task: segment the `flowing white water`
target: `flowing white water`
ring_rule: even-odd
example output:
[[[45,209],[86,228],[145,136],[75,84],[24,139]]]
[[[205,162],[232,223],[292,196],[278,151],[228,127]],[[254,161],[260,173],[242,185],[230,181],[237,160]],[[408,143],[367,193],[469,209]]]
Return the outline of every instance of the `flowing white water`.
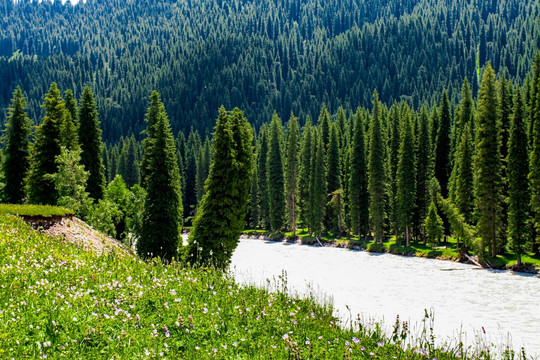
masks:
[[[285,271],[287,275],[287,287],[300,295],[313,292],[331,297],[337,315],[344,321],[350,320],[349,308],[354,320],[359,313],[363,319],[383,320],[389,328],[399,313],[401,321],[407,321],[419,328],[426,310],[434,312],[434,333],[440,344],[461,334],[465,344],[474,344],[480,336],[488,343],[500,345],[509,344],[518,351],[523,345],[529,355],[540,356],[540,277],[501,271],[490,271],[459,263],[386,254],[374,255],[364,252],[327,247],[323,248],[242,239],[232,258],[231,270],[238,282],[265,286],[268,279],[278,278]]]

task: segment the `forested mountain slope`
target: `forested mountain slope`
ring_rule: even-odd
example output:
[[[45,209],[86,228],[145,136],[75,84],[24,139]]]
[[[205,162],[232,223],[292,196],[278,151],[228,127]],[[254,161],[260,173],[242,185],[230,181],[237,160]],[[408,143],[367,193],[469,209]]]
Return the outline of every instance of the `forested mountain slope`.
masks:
[[[90,85],[96,96],[106,141],[113,141],[132,132],[137,136],[145,126],[143,120],[148,94],[155,89],[161,93],[174,131],[187,131],[192,126],[204,136],[210,133],[220,105],[230,108],[237,106],[244,110],[247,118],[257,126],[269,120],[274,109],[282,118],[288,118],[291,110],[304,121],[306,115],[316,118],[323,101],[333,113],[340,104],[349,109],[370,105],[373,89],[378,89],[382,101],[388,104],[400,99],[407,100],[415,107],[426,101],[432,103],[444,88],[448,88],[450,100],[456,102],[464,78],[468,76],[475,94],[478,87],[477,71],[490,61],[496,72],[506,71],[509,78],[521,83],[530,67],[535,49],[540,47],[540,1],[504,0],[408,0],[399,2],[387,0],[238,0],[174,1],[91,0],[75,5],[21,0],[14,4],[6,0],[0,6],[0,108],[6,108],[16,85],[21,85],[29,100],[29,115],[36,123],[42,115],[41,101],[51,82],[56,81],[61,89],[73,89],[77,97],[85,85]]]

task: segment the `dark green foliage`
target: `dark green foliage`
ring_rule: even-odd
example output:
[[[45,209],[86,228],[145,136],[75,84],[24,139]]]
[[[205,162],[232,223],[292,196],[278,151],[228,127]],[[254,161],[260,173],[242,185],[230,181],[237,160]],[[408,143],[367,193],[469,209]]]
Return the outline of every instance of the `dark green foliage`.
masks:
[[[131,187],[139,182],[139,149],[138,151],[139,144],[136,140],[133,134],[129,137],[124,139],[123,144],[122,142],[121,150],[118,161],[117,173],[122,176],[125,182],[127,187]]]
[[[313,131],[310,119],[308,118],[302,132],[302,137],[300,147],[300,162],[298,190],[299,220],[305,226],[310,224],[310,205],[311,201],[310,192],[310,184],[312,172],[311,171],[311,166],[312,150],[316,147],[314,146]]]
[[[529,213],[530,199],[528,175],[529,171],[528,143],[526,130],[524,105],[522,99],[521,91],[518,90],[514,96],[513,115],[511,119],[511,125],[509,133],[507,177],[508,175],[508,233],[511,240],[512,249],[517,255],[517,261],[519,266],[521,263],[521,256],[524,252],[524,247],[528,233],[527,226],[529,219]]]
[[[474,210],[474,174],[473,163],[474,151],[473,134],[470,128],[470,124],[466,124],[463,130],[455,158],[456,166],[456,184],[455,197],[454,201],[457,208],[464,218],[467,223],[472,223]]]
[[[540,51],[537,51],[533,67],[532,91],[531,92],[529,109],[530,115],[530,122],[532,129],[532,151],[530,157],[530,172],[529,177],[531,189],[531,205],[536,231],[536,244],[540,243]],[[536,245],[536,252],[540,252],[538,249],[540,246]]]
[[[399,108],[395,102],[390,109],[388,120],[389,122],[389,149],[388,158],[389,164],[388,189],[389,201],[388,205],[389,209],[389,216],[390,226],[395,235],[398,236],[399,231],[398,218],[397,173],[399,158],[400,138],[401,134],[400,113]]]
[[[25,197],[24,186],[24,180],[29,167],[29,141],[31,122],[26,113],[26,101],[20,87],[17,87],[13,94],[10,107],[8,111],[8,117],[6,123],[6,129],[3,135],[2,140],[5,145],[4,156],[4,161],[2,167],[2,172],[4,185],[2,201],[7,203],[16,204],[22,203]]]
[[[419,129],[416,141],[416,166],[417,170],[416,187],[416,197],[417,201],[416,206],[417,215],[416,224],[420,225],[422,236],[425,241],[425,231],[423,226],[424,220],[427,215],[428,209],[430,202],[429,182],[432,177],[433,168],[432,163],[431,140],[429,130],[430,128],[428,115],[426,107],[422,105],[419,118]]]
[[[351,225],[353,231],[357,233],[360,238],[364,237],[368,234],[369,228],[369,215],[368,211],[369,197],[367,189],[368,187],[368,180],[367,163],[365,149],[365,144],[364,127],[360,111],[358,111],[354,117],[354,128],[352,142],[350,152],[350,177],[349,181]]]
[[[86,189],[92,198],[96,200],[103,198],[103,193],[106,182],[105,177],[105,169],[102,158],[103,144],[101,138],[101,132],[96,103],[92,91],[89,87],[85,87],[80,100],[79,115],[79,121],[78,136],[81,149],[81,163],[89,173]]]
[[[198,156],[196,174],[196,188],[197,204],[200,204],[200,202],[205,193],[204,184],[208,175],[211,161],[211,146],[210,141],[207,137],[204,144],[199,152]]]
[[[264,125],[261,129],[259,136],[259,144],[257,156],[257,175],[258,191],[259,217],[260,215],[259,225],[264,229],[270,230],[270,219],[269,210],[268,189],[267,165],[268,151],[268,128]]]
[[[342,189],[341,176],[341,158],[339,148],[339,140],[338,135],[339,129],[335,123],[331,123],[330,128],[329,141],[327,149],[325,162],[326,176],[326,188],[329,196],[336,191]],[[328,203],[325,216],[325,228],[335,234],[339,234],[341,231],[341,224],[338,224],[338,218],[342,215],[338,213],[341,209],[336,208],[335,204]]]
[[[276,231],[280,231],[285,224],[286,205],[284,188],[285,184],[283,169],[283,157],[282,150],[283,134],[281,121],[275,112],[272,121],[270,125],[268,150],[267,159],[267,174],[269,214],[271,230]]]
[[[328,148],[328,146],[330,139],[330,130],[331,122],[330,115],[325,104],[323,103],[321,110],[319,115],[318,122],[320,129],[325,151],[325,153]]]
[[[325,212],[325,206],[327,202],[327,195],[325,163],[325,155],[323,139],[322,135],[319,131],[315,130],[313,134],[314,148],[312,153],[311,164],[310,189],[309,218],[309,228],[314,235],[321,236],[323,229],[323,223]]]
[[[127,235],[128,230],[127,227],[127,221],[128,209],[129,209],[131,200],[130,193],[122,176],[120,175],[116,175],[112,182],[109,183],[105,192],[105,198],[115,205],[119,211],[114,214],[112,218],[115,229],[115,237],[117,240],[124,241]]]
[[[370,138],[368,161],[368,190],[370,197],[369,213],[372,223],[372,227],[376,241],[382,243],[384,236],[384,225],[386,217],[387,181],[386,168],[385,166],[387,153],[385,147],[385,139],[380,104],[377,92],[375,91],[373,97],[373,109],[371,118],[369,140]]]
[[[64,120],[66,113],[65,105],[57,86],[54,82],[45,97],[45,100],[42,106],[45,110],[46,114],[41,123],[36,129],[35,141],[32,147],[32,153],[27,181],[27,189],[28,201],[34,204],[55,205],[58,199],[58,194],[55,188],[53,179],[45,175],[49,174],[53,174],[57,172],[57,166],[54,159],[60,154],[60,125]]]
[[[298,187],[299,177],[300,160],[299,156],[300,136],[297,118],[292,113],[287,125],[286,137],[285,168],[284,166],[285,178],[285,188],[287,208],[287,223],[289,228],[293,230],[293,236],[296,232],[297,220]]]
[[[207,191],[203,198],[189,238],[189,243],[186,255],[187,261],[193,264],[211,265],[224,270],[228,265],[233,252],[237,246],[240,233],[244,226],[244,219],[248,210],[253,168],[252,130],[242,112],[236,108],[230,114],[221,106],[213,137],[212,154],[213,161],[211,165],[206,187]]]
[[[410,242],[412,235],[413,218],[416,205],[416,168],[415,145],[415,141],[412,124],[408,112],[407,106],[402,114],[402,118],[401,143],[399,149],[399,155],[397,171],[397,211],[400,228],[404,230],[405,236],[406,246],[410,246]]]
[[[64,147],[69,150],[74,150],[79,148],[78,133],[78,121],[77,114],[78,116],[77,101],[73,98],[73,94],[71,90],[66,90],[65,95],[65,104],[67,112],[65,117],[60,125],[60,145]]]
[[[151,104],[147,114],[156,117],[146,119],[152,130],[147,132],[148,138],[146,139],[145,156],[147,166],[145,184],[147,193],[145,199],[141,233],[137,245],[137,254],[146,259],[159,256],[163,261],[169,261],[177,255],[177,249],[180,233],[182,206],[181,202],[179,173],[174,142],[166,112],[158,93],[154,91],[150,97]]]
[[[21,0],[4,15],[0,35],[0,107],[7,107],[13,84],[21,84],[28,92],[29,99],[40,98],[51,79],[59,79],[62,88],[73,88],[74,94],[80,94],[84,84],[92,83],[99,106],[106,142],[113,142],[132,132],[138,135],[144,128],[145,99],[155,87],[162,94],[175,131],[188,132],[193,124],[203,137],[210,133],[218,106],[241,106],[250,120],[258,127],[267,120],[273,109],[279,109],[281,118],[293,112],[301,118],[317,116],[323,101],[332,112],[339,107],[369,106],[372,89],[380,89],[382,102],[389,104],[403,97],[413,106],[432,101],[443,88],[448,88],[450,99],[455,100],[464,77],[475,73],[478,48],[482,45],[482,62],[489,59],[497,70],[508,69],[509,78],[523,80],[538,44],[535,24],[539,23],[540,15],[535,1],[499,0],[495,11],[487,11],[465,0],[451,1],[361,2],[357,1],[273,0],[263,2],[243,1],[234,6],[219,0],[177,2],[173,1],[148,2],[96,1],[79,1],[76,6],[60,6]],[[29,107],[30,118],[40,118],[39,106],[34,100]],[[482,31],[486,40],[478,42]],[[477,81],[473,82],[473,94],[477,88]]]
[[[482,239],[484,247],[488,247],[492,257],[497,256],[497,239],[500,229],[501,203],[502,199],[501,195],[502,187],[500,147],[500,124],[497,113],[498,101],[495,74],[489,63],[484,72],[478,98],[477,139],[475,162],[475,209],[478,221],[477,228],[478,234]]]
[[[451,121],[450,106],[446,89],[443,93],[441,101],[439,117],[439,126],[435,146],[435,176],[439,182],[441,187],[441,193],[445,199],[448,195],[448,182],[451,170],[450,151],[450,141]]]
[[[424,225],[426,229],[426,237],[429,244],[435,245],[440,241],[444,234],[443,222],[441,218],[437,212],[437,208],[434,202],[431,202],[429,208],[427,217],[426,217]]]

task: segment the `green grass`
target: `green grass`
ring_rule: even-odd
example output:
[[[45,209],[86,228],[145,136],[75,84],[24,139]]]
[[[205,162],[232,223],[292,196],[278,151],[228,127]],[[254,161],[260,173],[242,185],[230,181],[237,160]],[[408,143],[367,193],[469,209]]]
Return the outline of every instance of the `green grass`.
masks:
[[[329,306],[319,305],[311,298],[295,299],[281,292],[273,293],[254,287],[239,286],[228,275],[208,269],[190,269],[176,263],[166,266],[157,261],[146,263],[132,256],[121,254],[98,255],[31,230],[20,218],[0,215],[0,330],[0,359],[42,358],[55,359],[148,359],[152,358],[183,359],[346,359],[387,359],[434,359],[491,358],[489,350],[432,347],[429,338],[412,339],[400,323],[389,339],[374,329],[353,330],[349,327],[342,327]],[[417,344],[405,349],[404,342]]]
[[[65,208],[53,206],[43,205],[26,205],[4,204],[0,204],[0,214],[8,214],[26,216],[42,216],[46,217],[57,216],[61,216],[74,215],[73,211]]]

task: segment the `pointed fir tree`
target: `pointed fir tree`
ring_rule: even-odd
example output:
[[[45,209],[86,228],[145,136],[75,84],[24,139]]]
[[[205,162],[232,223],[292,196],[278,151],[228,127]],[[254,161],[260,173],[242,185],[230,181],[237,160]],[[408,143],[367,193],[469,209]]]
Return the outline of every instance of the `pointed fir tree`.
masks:
[[[318,124],[319,124],[325,152],[326,152],[330,138],[330,126],[331,122],[330,115],[325,104],[323,103],[319,116],[318,120]]]
[[[451,150],[450,145],[451,117],[450,110],[450,106],[446,89],[442,96],[440,110],[440,118],[435,147],[435,176],[439,182],[441,187],[441,193],[444,198],[448,197],[448,182],[451,170],[450,153]]]
[[[137,243],[137,253],[143,258],[159,257],[166,262],[177,256],[177,250],[180,233],[182,207],[180,191],[179,173],[176,156],[176,150],[165,108],[159,97],[159,93],[155,91],[150,95],[151,107],[157,107],[157,109],[149,109],[147,114],[157,118],[147,119],[148,124],[153,127],[153,132],[147,132],[148,136],[146,140],[145,157],[147,161],[145,187],[146,193],[140,238]]]
[[[210,141],[207,137],[198,155],[196,173],[196,188],[197,204],[200,204],[205,191],[204,189],[204,185],[209,172],[209,170],[211,159],[210,160],[211,148]]]
[[[268,150],[268,128],[264,125],[260,128],[259,139],[259,147],[257,157],[257,174],[258,178],[256,180],[258,183],[258,198],[260,221],[260,227],[267,230],[270,230],[270,220],[269,209],[268,188],[267,166]]]
[[[426,241],[425,227],[423,225],[425,217],[426,218],[430,202],[429,182],[432,177],[432,162],[431,141],[429,129],[429,119],[426,107],[423,105],[420,111],[418,135],[416,139],[416,164],[417,168],[416,177],[416,197],[417,201],[416,205],[417,217],[417,222],[420,226],[420,231],[422,235],[422,241]]]
[[[287,208],[287,218],[288,228],[292,230],[294,236],[296,235],[297,221],[298,186],[299,176],[299,152],[300,138],[298,120],[292,113],[287,125],[286,138],[285,174],[285,188]]]
[[[500,206],[502,186],[500,150],[500,125],[497,113],[498,104],[495,74],[489,62],[484,72],[478,98],[477,137],[477,144],[475,160],[475,206],[476,216],[478,220],[477,227],[478,235],[482,238],[483,248],[488,247],[493,258],[497,255],[497,240],[499,233],[501,210]]]
[[[325,207],[327,196],[325,164],[325,153],[322,133],[322,129],[318,129],[313,132],[314,150],[312,153],[311,166],[310,189],[310,199],[309,210],[310,214],[309,219],[309,227],[315,236],[322,236],[323,224],[325,212]]]
[[[524,105],[522,99],[521,91],[518,90],[514,96],[514,104],[509,135],[508,152],[508,166],[507,170],[508,180],[508,233],[511,240],[511,248],[517,256],[517,265],[521,266],[521,257],[525,252],[525,245],[528,233],[527,229],[527,225],[529,221],[529,209],[530,199],[528,175],[529,170],[528,145],[525,121]]]
[[[192,264],[214,266],[219,269],[226,269],[239,240],[240,233],[244,226],[244,219],[248,210],[253,167],[252,129],[240,110],[235,109],[229,115],[223,107],[220,107],[212,144],[212,161],[206,187],[207,191],[203,198],[189,238],[189,243],[185,259]]]
[[[300,147],[298,191],[298,197],[299,219],[302,225],[309,227],[310,211],[310,180],[312,175],[311,170],[311,161],[313,148],[312,131],[311,121],[308,116],[302,132],[302,137]]]
[[[369,197],[367,189],[368,185],[367,160],[366,162],[364,127],[360,111],[356,111],[353,134],[350,152],[350,176],[349,181],[351,226],[354,232],[358,235],[359,239],[367,237],[369,229],[369,215],[368,211]]]
[[[380,106],[377,92],[375,91],[373,97],[373,109],[371,119],[369,140],[370,138],[368,161],[368,191],[370,195],[370,202],[369,211],[376,243],[382,243],[384,239],[384,228],[386,217],[386,205],[387,193],[386,162],[385,139]]]
[[[17,87],[14,92],[9,109],[5,129],[2,140],[5,145],[3,166],[2,171],[4,182],[3,197],[2,201],[13,204],[21,204],[25,198],[24,181],[29,168],[29,139],[31,127],[31,120],[27,117],[26,110],[26,100],[20,87]]]
[[[532,129],[532,151],[530,157],[530,172],[529,176],[531,191],[531,207],[536,233],[536,241],[533,242],[533,250],[536,254],[540,254],[540,51],[537,50],[533,67],[533,72],[532,87],[530,99],[529,112],[530,122]]]
[[[56,156],[60,155],[60,125],[64,120],[66,113],[65,105],[57,86],[54,82],[45,97],[45,100],[42,106],[45,110],[45,116],[42,120],[41,124],[36,128],[35,142],[31,148],[31,154],[30,167],[26,184],[27,186],[28,201],[33,204],[37,204],[56,205],[58,198],[58,192],[56,191],[54,182],[52,178],[45,175],[52,175],[58,171],[57,166],[55,162]]]
[[[276,232],[281,230],[285,223],[285,211],[286,207],[285,202],[284,178],[283,169],[283,156],[281,146],[283,139],[283,134],[281,121],[275,112],[270,125],[268,150],[267,159],[267,174],[269,214],[271,230]]]
[[[424,225],[426,229],[426,236],[428,243],[432,245],[432,246],[440,241],[444,234],[443,222],[441,218],[437,212],[437,208],[434,202],[431,202],[429,208],[428,212],[428,216],[426,217]]]
[[[404,236],[406,243],[409,248],[412,235],[413,220],[416,203],[416,169],[415,146],[415,141],[412,123],[406,109],[402,121],[401,140],[397,170],[397,211],[400,228],[404,230]]]
[[[338,135],[339,129],[335,123],[331,123],[330,128],[329,141],[325,159],[326,179],[327,196],[332,196],[331,194],[338,190],[342,190],[341,175],[341,159],[339,149],[339,139]],[[341,210],[331,203],[327,203],[325,215],[325,228],[338,236],[341,231],[341,224],[338,224],[338,217],[342,216],[337,212]]]
[[[397,171],[399,159],[399,150],[401,141],[400,140],[401,131],[400,110],[395,102],[390,109],[389,118],[390,125],[389,132],[389,153],[388,157],[389,163],[388,189],[389,195],[389,201],[388,205],[389,209],[389,216],[390,226],[395,236],[397,237],[399,232],[398,209],[397,182]]]
[[[104,189],[106,184],[105,173],[102,156],[103,143],[101,137],[101,132],[99,118],[93,93],[89,87],[85,87],[80,100],[78,136],[81,150],[81,163],[89,173],[86,189],[92,198],[97,201],[103,198]]]
[[[459,147],[456,153],[456,157],[455,161],[457,165],[456,184],[455,197],[454,202],[457,208],[464,218],[466,222],[470,224],[473,222],[474,206],[474,171],[473,167],[474,147],[472,131],[470,130],[470,123],[465,125],[459,143]]]
[[[71,90],[67,90],[65,93],[65,104],[67,112],[65,117],[60,125],[60,145],[64,147],[70,151],[75,150],[79,148],[78,131],[78,119],[77,117],[78,113],[77,104],[76,100],[73,98],[73,94]]]

